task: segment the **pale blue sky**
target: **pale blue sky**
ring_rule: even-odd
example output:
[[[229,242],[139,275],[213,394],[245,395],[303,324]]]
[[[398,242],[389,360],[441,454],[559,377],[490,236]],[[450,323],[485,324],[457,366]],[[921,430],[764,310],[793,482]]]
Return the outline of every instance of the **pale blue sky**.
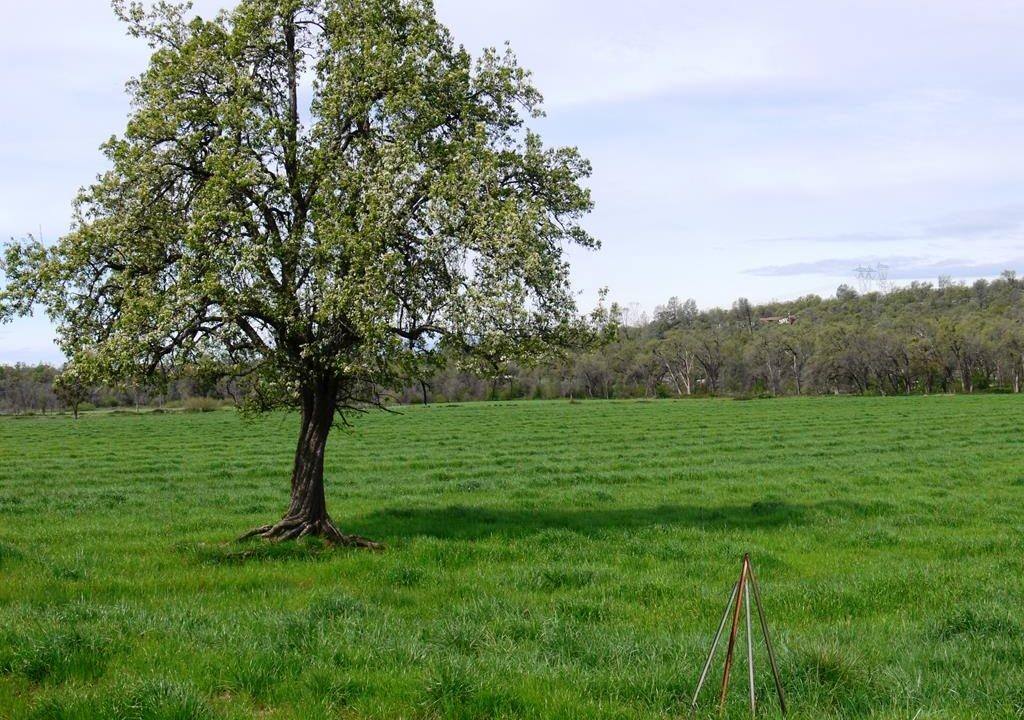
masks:
[[[862,263],[885,262],[894,281],[933,280],[941,273],[968,280],[1024,267],[1024,57],[1024,9],[1017,2],[929,0],[620,1],[588,0],[436,0],[439,15],[470,50],[509,41],[547,99],[548,116],[539,126],[547,142],[578,145],[594,163],[592,186],[597,206],[588,226],[605,244],[598,254],[574,254],[575,282],[588,306],[597,288],[607,284],[614,299],[651,309],[672,295],[695,298],[702,307],[727,304],[740,294],[755,300],[784,299],[811,292],[830,295]],[[122,129],[127,110],[123,83],[145,66],[145,43],[126,37],[104,0],[39,0],[6,4],[0,35],[0,83],[5,107],[0,129],[0,238],[41,232],[50,241],[67,230],[74,193],[103,167],[98,143]],[[60,360],[45,318],[0,325],[0,362]],[[220,2],[203,0],[195,6],[206,14]]]

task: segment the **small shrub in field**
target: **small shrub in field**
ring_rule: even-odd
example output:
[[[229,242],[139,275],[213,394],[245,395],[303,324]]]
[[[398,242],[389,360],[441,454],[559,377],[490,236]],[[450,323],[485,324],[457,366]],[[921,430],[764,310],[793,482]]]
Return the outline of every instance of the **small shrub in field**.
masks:
[[[192,397],[186,399],[182,404],[182,409],[187,412],[212,412],[220,409],[222,405],[221,402],[212,398],[202,397]]]
[[[123,686],[107,692],[70,693],[46,697],[36,704],[29,716],[32,720],[90,720],[94,718],[109,718],[113,720],[205,720],[214,717],[210,708],[191,684],[181,684],[161,679],[151,679]]]
[[[0,664],[0,674],[17,673],[32,682],[38,683],[51,678],[59,681],[73,677],[89,680],[97,678],[104,672],[109,654],[109,641],[99,637],[83,634],[75,630],[59,629],[27,636],[8,638],[11,650]]]
[[[0,542],[0,567],[3,567],[6,562],[10,561],[19,560],[25,556],[23,554],[19,549],[12,545]],[[0,508],[2,508],[4,504],[2,498],[0,498]]]
[[[936,624],[934,635],[941,640],[948,641],[962,638],[979,639],[1012,638],[1019,633],[1019,628],[1012,616],[977,610],[968,607],[959,609]]]
[[[250,652],[231,658],[217,668],[218,678],[216,684],[220,689],[234,693],[244,693],[256,700],[268,700],[281,682],[290,673],[285,660],[270,653],[257,653]]]
[[[422,704],[430,710],[438,714],[453,713],[471,700],[478,688],[474,679],[475,674],[467,664],[455,658],[446,658],[428,674],[425,685],[425,696]]]
[[[395,586],[404,587],[414,587],[419,585],[423,578],[424,573],[419,568],[405,566],[390,569],[385,575],[386,579]]]
[[[598,575],[590,569],[584,569],[553,567],[546,567],[535,571],[532,575],[533,585],[539,589],[547,592],[584,587],[593,582]]]
[[[161,679],[154,679],[145,681],[124,691],[122,696],[114,700],[108,717],[119,717],[134,720],[200,720],[211,717],[210,710],[195,688],[189,684],[181,684]]]

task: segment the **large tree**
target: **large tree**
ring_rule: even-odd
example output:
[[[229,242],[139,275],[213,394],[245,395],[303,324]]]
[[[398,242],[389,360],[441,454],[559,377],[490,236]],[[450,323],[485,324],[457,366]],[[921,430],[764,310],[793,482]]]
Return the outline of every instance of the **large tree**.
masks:
[[[344,414],[381,402],[381,391],[416,377],[433,356],[451,348],[496,362],[537,353],[560,342],[580,328],[563,253],[568,245],[597,246],[579,224],[592,202],[581,182],[591,169],[574,148],[546,148],[525,121],[540,114],[540,96],[510,52],[485,51],[474,61],[436,19],[430,0],[247,0],[210,20],[191,17],[189,7],[160,2],[151,9],[114,0],[115,12],[154,49],[147,70],[128,85],[133,107],[125,132],[102,146],[111,167],[79,195],[72,231],[51,247],[32,240],[9,244],[3,261],[7,284],[0,294],[0,318],[25,313],[41,303],[57,324],[61,348],[82,376],[157,381],[182,366],[204,363],[248,378],[251,409],[296,408],[302,413],[288,508],[282,520],[253,532],[271,540],[316,535],[344,544],[373,544],[337,530],[326,510],[323,478],[325,449],[330,428]]]

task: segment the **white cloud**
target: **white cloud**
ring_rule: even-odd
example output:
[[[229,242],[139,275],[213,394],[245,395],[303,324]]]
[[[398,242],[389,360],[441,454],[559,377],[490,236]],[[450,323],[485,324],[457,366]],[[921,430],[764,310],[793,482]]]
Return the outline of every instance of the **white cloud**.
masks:
[[[1017,257],[1001,260],[980,262],[960,257],[946,258],[897,256],[893,257],[861,256],[857,257],[827,258],[814,261],[759,267],[748,270],[747,274],[765,277],[791,277],[818,275],[836,278],[850,278],[859,267],[884,267],[889,280],[934,280],[945,275],[959,279],[967,279],[995,277],[1008,269],[1020,273],[1024,267],[1024,257]]]

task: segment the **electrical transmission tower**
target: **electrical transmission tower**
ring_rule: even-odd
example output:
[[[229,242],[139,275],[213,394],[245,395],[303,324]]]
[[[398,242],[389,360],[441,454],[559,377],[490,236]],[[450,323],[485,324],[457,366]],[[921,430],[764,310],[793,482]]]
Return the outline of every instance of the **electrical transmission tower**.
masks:
[[[886,293],[889,289],[889,282],[888,280],[890,267],[882,263],[877,263],[873,266],[861,265],[854,269],[857,278],[861,293],[867,293],[876,288],[879,292]]]
[[[888,277],[889,277],[889,266],[878,262],[875,267],[876,275],[876,279],[879,291],[886,294],[890,288]]]
[[[868,292],[871,288],[873,284],[875,273],[875,269],[869,266],[862,265],[857,267],[854,271],[857,277],[859,288],[862,294]]]

